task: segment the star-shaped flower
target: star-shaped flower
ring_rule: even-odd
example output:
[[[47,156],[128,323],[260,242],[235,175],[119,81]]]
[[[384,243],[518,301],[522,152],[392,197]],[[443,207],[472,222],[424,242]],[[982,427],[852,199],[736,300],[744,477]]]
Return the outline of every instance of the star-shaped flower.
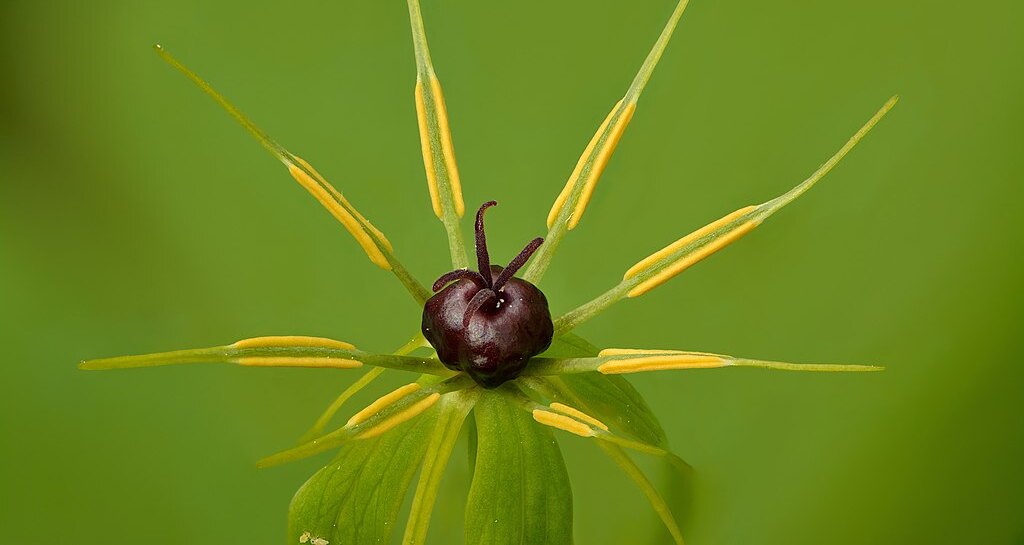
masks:
[[[275,142],[201,78],[157,45],[157,54],[199,86],[242,124],[350,233],[374,265],[393,273],[423,310],[422,330],[391,355],[366,352],[347,342],[311,336],[268,336],[251,338],[216,347],[84,361],[80,368],[93,370],[189,363],[229,363],[254,367],[371,368],[332,403],[296,447],[260,460],[259,466],[269,466],[340,448],[340,453],[297,492],[290,509],[288,542],[320,545],[388,542],[413,478],[419,473],[403,543],[424,543],[442,475],[461,430],[468,423],[473,450],[473,477],[466,515],[466,543],[535,543],[572,544],[571,489],[553,429],[592,439],[641,489],[677,544],[684,540],[669,505],[634,462],[627,449],[663,458],[684,472],[688,466],[668,450],[666,435],[638,392],[620,374],[735,366],[797,371],[875,371],[872,366],[786,363],[675,349],[598,348],[573,333],[574,328],[620,301],[641,296],[742,237],[813,186],[839,162],[897,102],[893,96],[837,152],[805,180],[778,197],[733,211],[628,267],[619,283],[581,306],[552,319],[545,294],[537,287],[566,235],[579,224],[602,173],[637,108],[638,101],[688,2],[681,0],[621,101],[615,104],[590,141],[547,215],[547,235],[533,240],[503,268],[491,264],[484,227],[484,211],[497,202],[486,202],[475,214],[476,270],[470,270],[462,232],[465,209],[444,97],[429,54],[418,0],[408,0],[417,68],[415,103],[430,201],[447,234],[453,271],[442,274],[429,290],[401,264],[388,238],[308,163]],[[333,431],[325,431],[345,402],[389,369],[417,373],[419,378],[375,400]]]

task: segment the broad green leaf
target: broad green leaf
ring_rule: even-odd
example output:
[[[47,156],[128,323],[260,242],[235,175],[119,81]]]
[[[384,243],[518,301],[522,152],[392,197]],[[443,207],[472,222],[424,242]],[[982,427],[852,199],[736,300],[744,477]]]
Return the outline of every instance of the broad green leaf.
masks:
[[[432,512],[437,498],[441,480],[465,419],[476,400],[477,392],[475,389],[467,392],[458,392],[445,397],[438,404],[439,415],[423,460],[423,466],[413,500],[403,539],[403,545],[420,545],[425,542]]]
[[[536,284],[540,281],[563,237],[578,224],[603,172],[634,113],[639,98],[666,48],[689,0],[679,0],[656,42],[648,54],[622,99],[617,102],[599,127],[580,157],[566,184],[553,205],[547,218],[548,235],[524,275],[525,279]]]
[[[349,343],[320,337],[300,336],[268,336],[241,340],[228,345],[131,356],[124,356],[83,361],[78,367],[87,370],[100,370],[200,363],[227,363],[250,367],[294,367],[348,369],[357,368],[366,365],[449,377],[452,373],[435,359],[407,356],[368,353],[357,349]]]
[[[374,438],[346,443],[337,457],[306,482],[293,497],[289,510],[288,544],[307,543],[315,545],[373,544],[388,543],[405,496],[425,454],[440,414],[436,405],[416,419]]]
[[[786,193],[759,205],[751,205],[737,210],[691,233],[640,261],[628,270],[619,284],[591,301],[569,312],[555,320],[555,335],[562,335],[621,300],[639,296],[660,285],[686,269],[729,245],[751,231],[776,212],[796,199],[812,187],[836,166],[896,104],[898,97],[894,96],[887,101],[844,145],[809,177]]]
[[[429,291],[412,276],[396,257],[391,244],[382,232],[373,225],[332,185],[306,161],[290,152],[271,138],[206,81],[174,57],[160,45],[155,45],[155,50],[162,59],[189,79],[241,124],[261,145],[285,165],[291,176],[337,219],[362,248],[372,262],[383,269],[392,271],[420,305],[430,296]]]
[[[534,422],[528,414],[501,394],[489,391],[482,394],[475,408],[475,415],[478,428],[478,446],[475,469],[467,503],[465,543],[476,545],[572,545],[572,493],[561,452],[550,430]]]
[[[464,203],[445,102],[440,82],[436,76],[430,55],[420,7],[419,0],[408,0],[417,74],[415,90],[415,103],[421,143],[421,148],[432,206],[435,214],[442,222],[448,235],[451,258],[454,269],[463,268],[469,266],[461,233],[460,220],[464,213]]]

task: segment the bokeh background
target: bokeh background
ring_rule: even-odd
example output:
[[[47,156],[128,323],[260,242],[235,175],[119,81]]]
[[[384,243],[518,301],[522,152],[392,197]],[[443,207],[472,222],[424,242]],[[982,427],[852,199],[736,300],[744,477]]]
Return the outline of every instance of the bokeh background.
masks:
[[[579,330],[601,346],[673,347],[796,361],[864,362],[887,365],[885,373],[823,376],[737,369],[636,376],[634,382],[661,416],[676,449],[698,469],[705,487],[686,534],[694,544],[1024,543],[1024,404],[1021,393],[1022,243],[1023,10],[1018,2],[737,1],[693,0],[579,228],[566,241],[543,285],[557,313],[597,295],[639,258],[737,206],[764,201],[804,179],[894,92],[903,97],[896,109],[824,182],[745,239],[645,297],[619,305]],[[288,499],[324,458],[257,472],[254,460],[291,444],[354,375],[349,372],[190,367],[87,374],[74,366],[84,358],[213,345],[255,335],[294,333],[337,337],[380,352],[402,345],[418,325],[418,312],[393,278],[371,265],[347,234],[235,122],[149,50],[157,40],[206,77],[281,142],[312,162],[390,237],[403,261],[425,281],[447,270],[444,237],[428,205],[413,109],[414,65],[404,2],[13,1],[0,5],[0,378],[0,543],[149,544],[281,543]],[[673,6],[672,0],[475,2],[425,0],[423,8],[437,71],[444,82],[467,204],[496,198],[502,205],[490,218],[492,251],[501,259],[544,231],[543,218],[596,126],[625,89]],[[642,498],[591,444],[562,436],[575,490],[578,544],[652,543],[661,535]],[[432,526],[433,543],[456,543],[468,476],[460,448]]]

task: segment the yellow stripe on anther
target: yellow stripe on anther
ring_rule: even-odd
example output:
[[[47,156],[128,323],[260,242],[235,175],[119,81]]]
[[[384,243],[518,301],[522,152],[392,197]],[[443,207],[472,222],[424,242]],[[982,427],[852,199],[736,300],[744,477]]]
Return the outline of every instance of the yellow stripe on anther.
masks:
[[[552,409],[563,414],[570,416],[588,423],[608,432],[609,429],[603,422],[589,415],[570,406],[555,402],[553,402],[548,406]]]
[[[679,250],[704,237],[757,208],[752,205],[735,211],[681,238],[675,242],[642,260],[626,271],[623,278],[628,279],[640,273]]]
[[[402,398],[422,388],[418,383],[410,383],[399,388],[379,398],[365,408],[358,412],[349,419],[346,425],[351,426],[357,425]]]
[[[422,82],[418,78],[415,88],[415,101],[421,146],[421,151],[425,167],[429,193],[432,205],[435,215],[439,218],[443,218],[443,211],[441,205],[438,187],[433,165],[433,155],[431,149],[431,145]]]
[[[540,409],[533,409],[532,414],[534,420],[541,424],[559,429],[584,437],[591,437],[595,434],[591,428],[580,422],[574,419],[564,415]]]
[[[568,219],[567,225],[569,230],[574,229],[579,222],[602,174],[616,148],[619,141],[635,110],[635,103],[628,103],[623,107],[615,125],[605,140],[597,156],[593,161],[584,186],[572,215]]]
[[[357,438],[362,439],[366,439],[378,436],[411,419],[425,411],[437,402],[441,396],[435,392],[412,405],[406,409],[388,418],[379,424],[358,434]]]
[[[602,144],[602,148],[592,163],[586,179],[583,191],[567,224],[570,230],[576,226],[591,196],[599,178],[635,110],[635,104],[627,104],[607,138],[601,143],[601,139],[623,104],[621,99],[612,109],[601,124],[582,154],[562,191],[557,198],[552,207],[547,218],[547,228],[551,228],[562,210],[575,187],[583,170],[594,154],[595,148]]]
[[[355,348],[352,344],[345,342],[322,337],[306,336],[265,336],[240,340],[231,346],[238,349],[254,348],[295,347],[303,347],[337,349],[351,350]]]
[[[718,354],[676,350],[654,349],[632,349],[608,348],[600,351],[598,355],[600,357],[640,355],[669,354],[679,354],[696,355],[716,357],[722,357]]]
[[[447,169],[449,183],[456,214],[461,218],[464,214],[464,204],[460,180],[456,162],[446,106],[439,79],[431,77],[431,83],[439,126],[441,150]]]
[[[669,355],[612,360],[600,365],[597,370],[603,374],[620,374],[661,370],[714,368],[726,366],[728,361],[720,357],[701,354],[673,354]]]
[[[314,180],[323,186],[337,202],[341,204],[344,209],[349,212],[360,221],[363,227],[371,230],[380,240],[390,252],[393,248],[390,241],[357,210],[351,204],[339,191],[326,181],[326,180],[315,168],[302,158],[297,156],[292,156],[295,161],[301,166],[313,173]]]
[[[356,360],[340,358],[320,357],[243,357],[235,360],[237,364],[244,366],[263,367],[294,367],[317,368],[329,368],[348,369],[361,367],[363,364]]]
[[[286,161],[289,172],[297,182],[301,185],[323,205],[345,228],[356,240],[358,244],[362,247],[372,262],[385,270],[391,270],[391,265],[379,248],[360,223],[339,201],[347,203],[333,187],[329,190],[312,177],[297,164]],[[316,172],[305,161],[295,156],[295,160],[311,172]],[[374,228],[374,234],[385,240],[378,230]]]
[[[635,355],[652,354],[683,353],[682,351],[670,350],[642,349],[630,349],[609,348],[601,350],[598,354],[598,357]]]

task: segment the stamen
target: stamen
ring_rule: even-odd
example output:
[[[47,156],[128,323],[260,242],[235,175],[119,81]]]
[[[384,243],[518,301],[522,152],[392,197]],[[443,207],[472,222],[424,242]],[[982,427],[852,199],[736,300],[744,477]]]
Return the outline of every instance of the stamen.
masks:
[[[497,206],[498,202],[492,200],[484,203],[479,209],[476,214],[475,235],[476,251],[478,263],[478,269],[480,274],[484,280],[487,287],[493,287],[490,271],[490,262],[487,248],[485,231],[484,226],[484,213],[488,207]]]
[[[432,406],[440,399],[441,395],[435,392],[400,412],[390,417],[378,424],[365,430],[356,436],[359,439],[367,439],[378,436],[411,419],[425,411]]]
[[[493,289],[496,291],[500,289],[529,259],[542,244],[544,240],[541,236],[534,239],[503,269],[494,283]]]
[[[485,305],[494,302],[497,298],[497,294],[492,290],[488,288],[485,288],[478,291],[470,301],[466,309],[463,319],[463,327],[467,327],[469,324],[473,315]]]
[[[436,293],[448,284],[453,281],[465,278],[477,278],[486,284],[484,277],[477,272],[466,269],[458,269],[444,274],[437,279],[432,286],[432,291]]]
[[[667,259],[673,254],[690,246],[702,239],[707,238],[724,229],[731,223],[743,218],[755,210],[757,206],[748,206],[737,210],[679,239],[673,243],[645,258],[633,266],[624,274],[623,279],[629,279],[649,269],[653,266]]]
[[[681,369],[699,369],[723,367],[730,364],[727,360],[720,356],[700,353],[674,353],[669,351],[660,355],[632,358],[616,359],[608,361],[598,366],[597,370],[603,374],[619,374],[651,371]]]
[[[418,383],[409,383],[379,398],[369,405],[354,415],[348,420],[346,426],[351,427],[357,425],[406,396],[422,388]]]

